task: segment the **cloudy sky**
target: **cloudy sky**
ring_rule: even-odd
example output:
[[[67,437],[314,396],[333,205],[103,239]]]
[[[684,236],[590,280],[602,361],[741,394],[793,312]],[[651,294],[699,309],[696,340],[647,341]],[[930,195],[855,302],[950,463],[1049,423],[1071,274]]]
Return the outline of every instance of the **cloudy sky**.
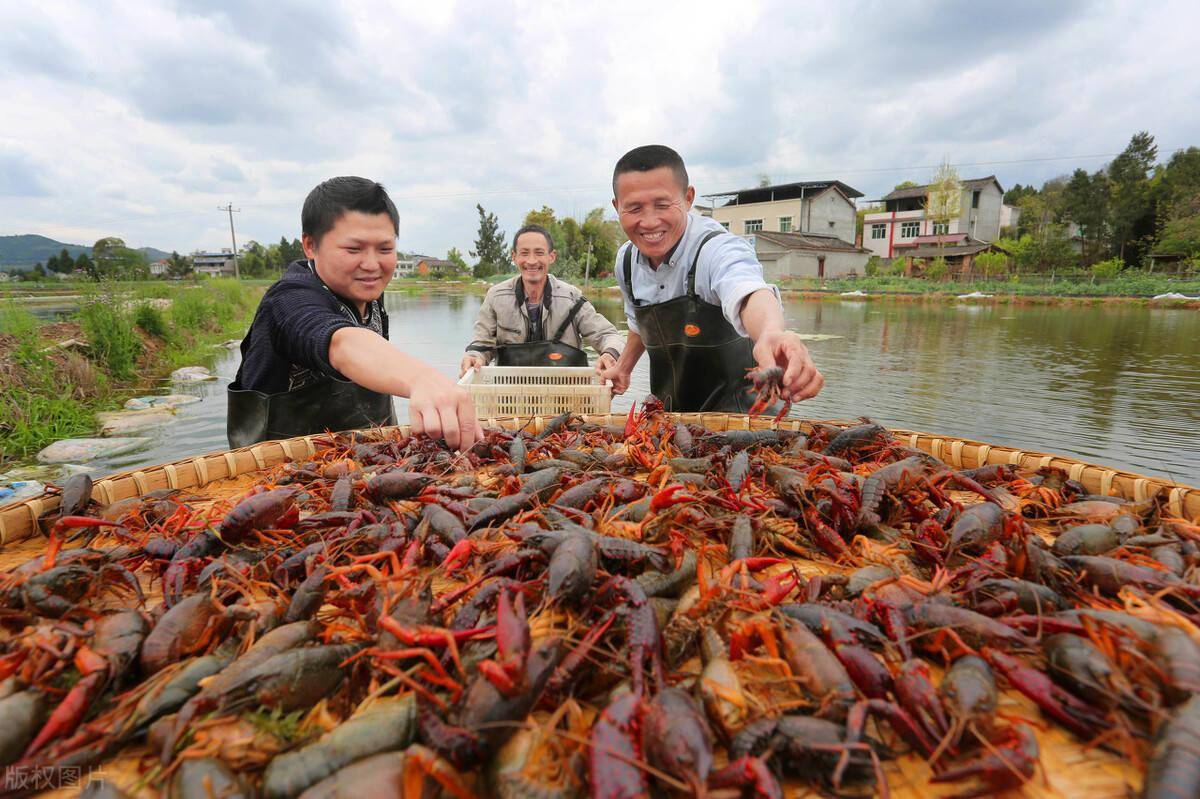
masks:
[[[0,234],[38,233],[78,244],[115,234],[133,245],[183,250],[228,245],[228,220],[216,207],[234,202],[239,241],[297,236],[301,201],[314,184],[337,173],[371,176],[388,186],[401,212],[400,248],[438,255],[472,245],[480,202],[511,232],[528,209],[548,205],[568,215],[609,203],[611,164],[632,145],[670,143],[685,156],[699,194],[753,185],[763,173],[775,181],[838,178],[875,198],[907,178],[923,183],[943,157],[958,165],[963,178],[995,173],[1003,185],[1041,181],[1080,166],[1096,170],[1141,128],[1154,133],[1161,151],[1200,143],[1199,4],[1192,2],[784,2],[425,3],[322,0],[271,3],[62,0],[41,5],[2,1],[0,17]]]

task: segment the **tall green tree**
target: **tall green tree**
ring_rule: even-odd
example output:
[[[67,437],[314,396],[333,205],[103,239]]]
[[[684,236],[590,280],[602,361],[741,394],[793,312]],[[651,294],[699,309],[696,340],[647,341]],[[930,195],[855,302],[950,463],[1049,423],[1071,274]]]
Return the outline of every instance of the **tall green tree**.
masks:
[[[465,273],[470,270],[461,252],[455,247],[450,247],[445,259],[455,264],[456,271],[460,273]]]
[[[239,256],[239,269],[242,276],[246,277],[257,278],[265,276],[268,271],[267,249],[261,244],[251,239],[243,248]]]
[[[929,186],[926,201],[926,214],[933,224],[948,226],[950,221],[959,216],[962,206],[962,185],[957,172],[944,158],[936,171]],[[944,240],[940,235],[938,241],[938,257],[944,265]]]
[[[1188,255],[1193,260],[1200,259],[1200,207],[1198,207],[1193,215],[1180,216],[1169,221],[1165,224],[1158,241],[1158,248],[1165,253]]]
[[[1063,190],[1063,212],[1066,217],[1078,225],[1083,242],[1082,253],[1085,266],[1102,259],[1108,234],[1110,184],[1107,176],[1102,170],[1090,175],[1083,169],[1076,169]]]
[[[1022,187],[1018,184],[1005,195],[1005,202],[1016,206],[1020,211],[1017,229],[1018,237],[1028,234],[1037,237],[1049,226],[1059,226],[1065,219],[1063,195],[1069,177],[1063,176],[1046,181],[1040,190],[1032,186]]]
[[[1156,209],[1158,228],[1158,238],[1155,248],[1164,253],[1186,254],[1193,258],[1200,258],[1200,148],[1190,147],[1174,154],[1163,169],[1155,191],[1157,198]]]
[[[75,262],[66,248],[63,248],[59,254],[50,256],[46,263],[45,267],[49,272],[58,273],[70,273],[75,267]]]
[[[1116,254],[1130,264],[1139,263],[1154,233],[1154,210],[1150,176],[1158,152],[1153,136],[1144,130],[1133,135],[1126,149],[1109,164],[1108,175],[1111,182],[1111,203],[1109,220]]]
[[[1003,203],[1010,205],[1017,206],[1021,199],[1028,196],[1036,196],[1039,192],[1032,184],[1025,186],[1019,183],[1015,183],[1003,196]]]
[[[106,237],[98,240],[93,246],[93,260],[95,264],[95,272],[101,277],[121,279],[144,278],[149,276],[148,261],[144,253],[129,248],[120,237]]]
[[[476,206],[479,217],[479,227],[474,249],[470,251],[471,258],[478,259],[473,271],[476,277],[487,277],[495,273],[507,271],[508,261],[506,253],[506,234],[499,229],[498,220],[494,213],[486,212],[480,203]]]
[[[558,256],[551,273],[566,280],[579,280],[589,273],[594,276],[611,271],[618,247],[626,239],[618,221],[605,218],[606,210],[602,207],[591,209],[581,220],[568,216],[558,217],[554,209],[544,205],[540,210],[532,210],[526,214],[522,224],[539,224],[550,232]]]
[[[615,219],[607,219],[605,208],[599,207],[588,212],[581,227],[582,236],[590,251],[590,274],[594,276],[608,272],[613,268],[617,251],[626,238],[623,230]]]
[[[85,253],[80,253],[75,262],[74,269],[80,271],[90,279],[98,282],[100,278],[99,272],[95,265],[94,261]]]
[[[193,272],[193,263],[190,257],[180,255],[177,251],[173,251],[168,259],[167,272],[168,276],[179,278],[185,277],[189,275]]]
[[[557,219],[555,210],[544,204],[540,210],[532,210],[528,212],[523,220],[522,225],[538,225],[549,231],[554,248],[558,253],[559,259],[570,258],[569,246],[564,234],[562,220]]]
[[[278,247],[278,253],[284,267],[293,262],[299,260],[304,260],[306,257],[304,253],[302,244],[299,239],[294,239],[290,241],[284,236],[280,240]]]
[[[1200,148],[1193,146],[1174,153],[1162,171],[1161,178],[1158,185],[1158,210],[1163,217],[1170,218],[1180,212],[1189,213],[1189,206],[1193,198],[1200,196]]]

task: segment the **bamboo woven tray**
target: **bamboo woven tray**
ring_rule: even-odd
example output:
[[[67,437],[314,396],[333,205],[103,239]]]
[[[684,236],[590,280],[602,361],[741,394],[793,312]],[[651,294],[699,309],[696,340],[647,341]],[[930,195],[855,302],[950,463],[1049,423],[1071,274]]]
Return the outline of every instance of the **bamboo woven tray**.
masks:
[[[161,488],[204,489],[209,501],[190,503],[198,507],[241,495],[254,483],[256,474],[288,460],[304,460],[316,453],[321,436],[308,436],[221,452],[114,475],[95,482],[93,498],[105,504]],[[1028,785],[1005,796],[1051,799],[1082,797],[1121,799],[1140,791],[1142,772],[1122,757],[1097,749],[1089,749],[1061,729],[1044,721],[1032,703],[1013,691],[1003,692],[999,711],[1009,716],[1027,718],[1039,734],[1041,768]],[[904,442],[931,453],[958,468],[970,468],[989,463],[1013,463],[1030,469],[1051,466],[1063,469],[1091,491],[1140,500],[1159,495],[1168,514],[1188,519],[1200,517],[1200,489],[1075,461],[1058,456],[909,431],[894,430]],[[6,569],[40,553],[46,539],[36,535],[38,516],[58,506],[58,496],[47,495],[0,507],[0,569]],[[963,786],[933,786],[928,781],[932,773],[923,759],[909,754],[883,764],[892,796],[904,799],[951,796]],[[131,748],[93,772],[129,790],[139,781],[139,748]],[[682,414],[675,417],[714,430],[771,428],[768,418],[725,414]],[[488,426],[540,430],[548,418],[487,419]],[[828,564],[797,558],[792,561],[806,575],[832,570]],[[819,796],[815,789],[796,783],[787,785],[787,797]],[[587,421],[605,424],[624,424],[624,415],[586,416]],[[792,419],[782,425],[785,429],[808,430],[813,422]],[[157,601],[158,590],[148,593],[148,604]],[[146,788],[139,795],[157,795]],[[59,792],[71,796],[74,790]]]
[[[893,433],[910,445],[930,453],[956,468],[973,468],[987,464],[1006,463],[1033,469],[1051,466],[1065,470],[1091,492],[1139,501],[1160,495],[1170,516],[1189,519],[1200,517],[1200,488],[1091,464],[1061,456],[934,434],[894,429]],[[93,498],[103,504],[165,488],[192,488],[266,468],[290,460],[301,460],[311,457],[321,436],[305,436],[203,455],[166,464],[119,473],[94,482]],[[59,501],[56,495],[46,494],[0,507],[0,549],[35,535],[39,516],[58,507]],[[678,420],[718,431],[741,429],[771,429],[770,417],[752,417],[740,414],[700,413],[696,414],[671,414]],[[540,431],[548,419],[521,417],[481,419],[486,426],[515,429],[528,425],[531,430]],[[624,415],[584,415],[585,421],[603,424],[625,424]],[[807,420],[788,420],[779,425],[784,429],[810,431],[815,422]],[[829,420],[834,423],[849,424],[848,420]],[[398,428],[407,434],[407,425]]]

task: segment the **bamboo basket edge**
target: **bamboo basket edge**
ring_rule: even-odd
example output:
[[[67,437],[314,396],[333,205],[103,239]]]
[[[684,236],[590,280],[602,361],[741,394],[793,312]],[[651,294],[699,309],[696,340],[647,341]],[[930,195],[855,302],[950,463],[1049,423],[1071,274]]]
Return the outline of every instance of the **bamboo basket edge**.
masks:
[[[983,465],[1009,463],[1025,468],[1052,467],[1062,469],[1092,492],[1139,501],[1162,496],[1168,514],[1185,519],[1200,517],[1200,488],[1094,464],[1058,455],[936,434],[893,428],[892,432],[907,444],[927,452],[957,468],[974,468]],[[324,435],[309,435],[194,456],[168,463],[121,472],[95,481],[92,497],[103,505],[159,489],[186,489],[260,470],[288,461],[312,457]],[[59,497],[45,493],[0,507],[0,548],[36,535],[39,517],[59,506]],[[721,413],[683,413],[670,416],[714,431],[770,429],[775,426],[770,418]],[[491,418],[482,421],[490,427],[542,429],[549,420],[548,416]],[[854,420],[814,420],[790,419],[778,425],[785,430],[810,431],[819,423],[854,424]],[[620,424],[626,419],[623,414],[585,415],[585,421],[603,424]],[[409,433],[408,424],[380,431],[399,430],[402,435]]]

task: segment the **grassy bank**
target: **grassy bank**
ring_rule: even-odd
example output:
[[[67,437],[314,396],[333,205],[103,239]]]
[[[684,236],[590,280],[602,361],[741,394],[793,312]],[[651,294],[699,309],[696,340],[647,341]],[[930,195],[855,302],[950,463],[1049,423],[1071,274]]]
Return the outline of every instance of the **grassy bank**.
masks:
[[[96,431],[95,412],[118,408],[130,395],[157,391],[157,381],[178,366],[210,363],[217,353],[213,344],[244,334],[263,288],[229,280],[214,280],[194,284],[153,283],[82,287],[84,294],[78,313],[69,321],[43,324],[17,301],[0,302],[0,464],[29,458],[46,445],[62,438],[91,435]],[[69,347],[59,345],[74,340]]]
[[[1147,299],[1156,295],[1174,292],[1194,296],[1200,295],[1200,278],[1180,279],[1138,272],[1134,274],[1127,273],[1110,280],[1085,281],[1051,280],[1027,278],[946,282],[903,276],[880,276],[838,280],[796,279],[783,281],[779,286],[786,290],[816,292],[823,291],[836,293],[859,290],[869,293],[899,294],[955,297],[961,294],[978,292],[1000,296],[1077,298],[1085,297]]]
[[[1086,304],[1116,302],[1149,303],[1154,296],[1173,292],[1193,297],[1200,296],[1200,278],[1180,280],[1149,275],[1137,275],[1106,281],[1091,282],[1019,280],[987,280],[956,282],[944,282],[900,276],[884,276],[849,279],[789,279],[778,282],[779,288],[786,294],[803,297],[837,299],[842,292],[863,291],[870,299],[905,301],[956,301],[960,295],[976,292],[992,295],[991,301],[1036,304]],[[591,281],[591,290],[615,293],[620,289],[612,278]],[[1173,307],[1200,308],[1200,301],[1163,301]]]

